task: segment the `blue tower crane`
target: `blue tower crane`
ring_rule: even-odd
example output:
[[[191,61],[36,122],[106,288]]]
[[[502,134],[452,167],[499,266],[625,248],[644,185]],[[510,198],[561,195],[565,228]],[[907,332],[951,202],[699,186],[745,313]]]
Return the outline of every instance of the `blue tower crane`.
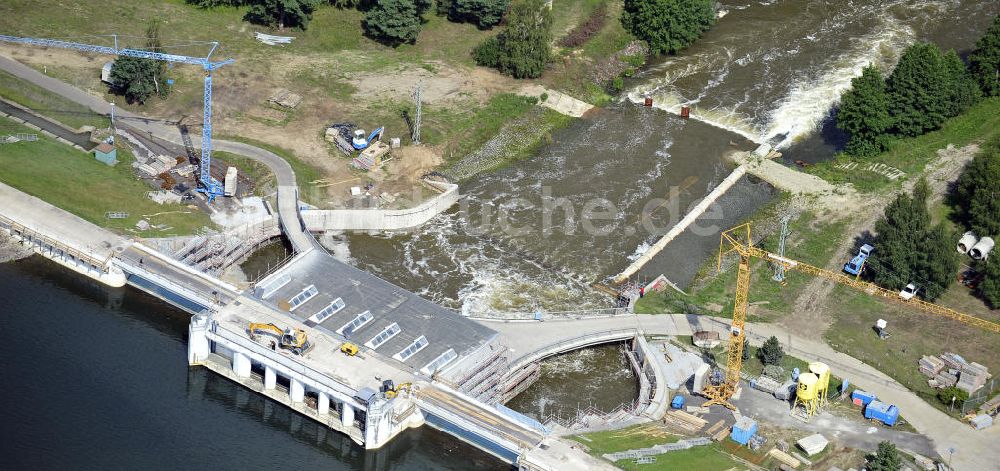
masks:
[[[205,193],[210,202],[217,196],[223,194],[223,185],[217,180],[212,178],[210,174],[212,143],[211,107],[212,99],[212,72],[220,67],[234,62],[234,58],[212,62],[211,57],[218,46],[218,42],[207,42],[211,47],[206,57],[193,57],[139,49],[119,47],[117,34],[109,36],[115,41],[113,46],[93,45],[53,39],[26,38],[0,34],[0,41],[18,44],[69,49],[102,54],[150,59],[174,63],[192,64],[201,66],[205,72],[202,142],[198,191]]]

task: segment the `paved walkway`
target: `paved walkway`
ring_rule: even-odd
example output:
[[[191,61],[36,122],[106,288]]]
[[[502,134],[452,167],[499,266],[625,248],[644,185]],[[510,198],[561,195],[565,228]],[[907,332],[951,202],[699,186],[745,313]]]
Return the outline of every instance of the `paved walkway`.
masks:
[[[1000,469],[1000,425],[977,432],[967,424],[954,419],[930,405],[899,383],[876,369],[848,355],[834,350],[824,343],[793,334],[776,325],[748,323],[746,327],[751,342],[758,345],[772,335],[780,339],[786,352],[807,361],[822,361],[828,364],[834,373],[848,379],[857,387],[875,393],[880,399],[898,406],[906,420],[918,431],[932,440],[935,449],[944,459],[949,456],[948,450],[953,447],[957,450],[953,457],[954,467],[959,470],[977,470]],[[569,338],[605,331],[629,328],[641,329],[646,335],[689,335],[698,330],[718,331],[726,338],[729,326],[728,319],[690,315],[632,315],[569,321],[511,322],[479,321],[500,332],[508,347],[514,349],[513,358]]]
[[[579,118],[591,110],[595,108],[593,105],[565,94],[561,92],[549,89],[539,85],[532,85],[523,87],[518,93],[523,96],[536,97],[540,99],[542,94],[547,94],[546,100],[538,102],[540,105],[554,110],[560,113],[573,117]]]
[[[309,250],[315,247],[313,238],[306,233],[298,216],[297,184],[294,172],[290,165],[279,156],[267,150],[243,143],[223,140],[213,139],[213,149],[241,155],[258,161],[267,166],[276,177],[278,184],[278,207],[279,217],[284,231],[296,252]],[[7,57],[0,56],[0,69],[86,107],[99,114],[110,115],[110,104],[102,99],[61,81],[48,76]],[[185,138],[176,124],[144,117],[118,109],[116,113],[116,119],[126,125],[161,139],[180,145],[185,145]],[[189,143],[196,148],[200,148],[201,136],[191,134]]]

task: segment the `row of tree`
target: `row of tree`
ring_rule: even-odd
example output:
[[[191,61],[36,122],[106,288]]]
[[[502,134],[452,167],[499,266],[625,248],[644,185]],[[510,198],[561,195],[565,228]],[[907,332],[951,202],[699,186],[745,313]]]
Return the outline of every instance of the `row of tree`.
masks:
[[[431,0],[329,0],[330,5],[340,8],[357,8],[365,12],[363,24],[365,33],[370,37],[391,46],[414,42],[424,22],[422,15],[432,7]],[[244,18],[248,22],[277,28],[294,27],[306,29],[314,10],[326,0],[185,0],[190,4],[205,8],[232,6],[249,6]],[[438,15],[447,17],[450,21],[472,23],[485,29],[499,24],[510,4],[510,0],[438,0],[436,10]]]
[[[962,113],[982,97],[1000,95],[998,68],[1000,64],[1000,16],[998,16],[970,56],[969,65],[965,65],[953,49],[943,53],[935,44],[918,43],[906,49],[892,73],[886,79],[876,65],[866,67],[860,76],[852,80],[852,87],[842,95],[837,121],[838,127],[850,136],[845,151],[859,157],[871,156],[886,150],[893,138],[919,135],[939,128],[946,119]]]
[[[931,301],[940,296],[951,283],[958,268],[958,258],[954,248],[955,235],[943,224],[932,225],[928,204],[930,189],[925,179],[916,184],[912,195],[903,193],[887,206],[883,217],[874,225],[877,236],[875,240],[876,249],[866,263],[866,273],[877,285],[898,291],[910,283],[917,285],[923,297]]]

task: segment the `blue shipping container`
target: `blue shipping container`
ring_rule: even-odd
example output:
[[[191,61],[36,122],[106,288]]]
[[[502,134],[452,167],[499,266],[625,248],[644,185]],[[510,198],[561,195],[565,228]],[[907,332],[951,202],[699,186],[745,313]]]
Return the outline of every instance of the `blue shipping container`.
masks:
[[[865,410],[865,418],[878,420],[889,426],[894,426],[898,418],[899,412],[897,407],[880,401],[874,400],[868,404]]]
[[[675,409],[680,409],[684,406],[685,402],[685,401],[684,397],[680,395],[676,395],[673,399],[671,403],[671,407]]]
[[[859,389],[855,389],[852,393],[851,397],[853,402],[857,403],[859,399],[862,406],[867,406],[868,404],[876,399],[876,395],[864,391]]]
[[[756,434],[758,427],[757,422],[747,417],[743,417],[733,425],[730,436],[733,440],[741,445],[747,445],[751,438]]]

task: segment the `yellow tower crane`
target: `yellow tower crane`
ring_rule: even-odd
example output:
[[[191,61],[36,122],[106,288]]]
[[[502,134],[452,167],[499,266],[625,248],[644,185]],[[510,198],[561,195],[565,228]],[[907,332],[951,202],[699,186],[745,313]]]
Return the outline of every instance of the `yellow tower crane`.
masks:
[[[704,405],[722,405],[731,409],[736,409],[729,401],[739,384],[745,333],[744,326],[747,314],[748,296],[750,285],[750,263],[752,258],[764,259],[784,266],[786,270],[794,270],[822,278],[857,289],[873,296],[879,296],[902,303],[929,313],[945,317],[995,333],[1000,333],[1000,324],[966,314],[916,298],[905,300],[896,292],[856,278],[820,268],[774,254],[753,246],[750,223],[746,223],[722,232],[718,262],[720,271],[723,256],[731,252],[736,252],[740,258],[738,270],[733,316],[730,333],[727,360],[727,368],[724,380],[721,384],[707,386],[703,393],[710,399]]]

